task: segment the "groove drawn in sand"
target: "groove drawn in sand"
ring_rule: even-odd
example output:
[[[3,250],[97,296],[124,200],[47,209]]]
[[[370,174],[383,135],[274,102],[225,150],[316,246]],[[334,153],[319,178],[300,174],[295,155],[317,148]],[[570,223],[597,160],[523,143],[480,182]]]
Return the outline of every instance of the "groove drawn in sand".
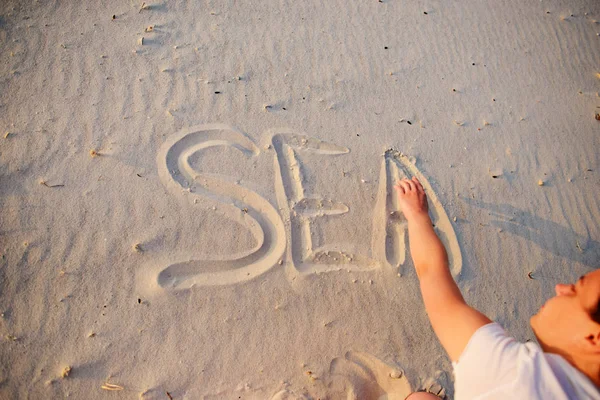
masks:
[[[399,208],[395,191],[393,187],[399,179],[417,177],[423,186],[428,197],[429,203],[429,211],[435,230],[447,249],[451,272],[455,277],[460,274],[462,267],[462,258],[457,238],[449,218],[428,181],[415,166],[407,156],[397,151],[390,149],[385,152],[381,166],[379,188],[374,211],[372,246],[374,253],[374,258],[383,261],[393,268],[398,268],[405,263],[407,251],[407,240],[408,224]]]
[[[181,260],[170,265],[160,272],[157,279],[159,285],[164,288],[175,289],[186,289],[198,285],[225,285],[239,283],[253,278],[267,271],[281,259],[286,246],[284,225],[275,208],[265,199],[255,192],[240,185],[220,179],[218,174],[201,173],[193,169],[188,160],[194,155],[202,155],[203,150],[216,146],[227,146],[239,150],[241,154],[247,157],[257,156],[259,151],[253,142],[242,133],[226,125],[214,124],[188,129],[169,139],[160,149],[157,159],[160,180],[175,193],[181,193],[181,189],[192,189],[190,195],[195,196],[203,196],[217,200],[228,206],[228,216],[250,230],[258,243],[254,251],[242,257],[228,260]]]
[[[338,250],[331,246],[314,248],[311,231],[311,223],[317,218],[335,216],[339,216],[348,212],[348,207],[343,203],[328,199],[321,198],[316,195],[307,197],[303,184],[302,168],[296,154],[302,152],[328,157],[342,156],[349,153],[349,148],[329,143],[291,131],[278,131],[274,132],[271,141],[276,154],[276,190],[277,200],[286,226],[287,248],[287,262],[292,264],[295,271],[302,273],[324,272],[338,270],[342,267],[347,270],[367,270],[375,267],[377,262],[366,257]]]

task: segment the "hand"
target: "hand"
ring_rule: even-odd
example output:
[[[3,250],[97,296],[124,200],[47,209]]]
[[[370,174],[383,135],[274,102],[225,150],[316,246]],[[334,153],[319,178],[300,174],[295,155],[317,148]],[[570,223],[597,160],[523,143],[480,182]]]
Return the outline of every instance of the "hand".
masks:
[[[410,180],[405,178],[399,181],[395,187],[398,195],[398,202],[401,210],[408,221],[423,216],[429,218],[428,213],[428,206],[427,197],[421,184],[415,176]]]

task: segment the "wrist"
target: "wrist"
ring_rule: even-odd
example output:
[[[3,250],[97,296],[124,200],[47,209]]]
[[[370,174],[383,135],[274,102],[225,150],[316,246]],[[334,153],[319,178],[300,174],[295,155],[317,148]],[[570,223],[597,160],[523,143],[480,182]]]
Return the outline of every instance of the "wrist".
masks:
[[[411,225],[432,225],[432,222],[430,217],[429,216],[428,212],[420,212],[418,213],[406,215],[407,222]]]

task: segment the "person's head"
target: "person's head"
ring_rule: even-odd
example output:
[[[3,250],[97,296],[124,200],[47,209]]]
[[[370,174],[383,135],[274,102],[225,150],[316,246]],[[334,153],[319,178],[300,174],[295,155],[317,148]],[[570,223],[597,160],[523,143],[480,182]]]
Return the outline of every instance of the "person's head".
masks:
[[[543,350],[548,352],[561,354],[589,362],[600,361],[600,268],[583,276],[574,284],[558,284],[555,288],[556,296],[551,298],[542,306],[538,313],[530,319],[531,326]]]

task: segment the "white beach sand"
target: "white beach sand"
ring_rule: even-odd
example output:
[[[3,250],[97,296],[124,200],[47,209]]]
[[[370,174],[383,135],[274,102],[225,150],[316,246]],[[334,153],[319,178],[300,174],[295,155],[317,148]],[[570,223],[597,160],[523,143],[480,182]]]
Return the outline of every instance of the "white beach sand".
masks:
[[[0,399],[14,399],[398,399],[435,381],[453,397],[453,371],[427,320],[406,241],[406,227],[390,193],[396,177],[416,175],[425,182],[436,227],[448,249],[454,275],[468,302],[501,324],[519,340],[535,340],[527,322],[560,281],[570,281],[597,267],[600,256],[600,123],[594,116],[600,112],[600,3],[594,0],[556,1],[201,1],[117,1],[0,1]]]

